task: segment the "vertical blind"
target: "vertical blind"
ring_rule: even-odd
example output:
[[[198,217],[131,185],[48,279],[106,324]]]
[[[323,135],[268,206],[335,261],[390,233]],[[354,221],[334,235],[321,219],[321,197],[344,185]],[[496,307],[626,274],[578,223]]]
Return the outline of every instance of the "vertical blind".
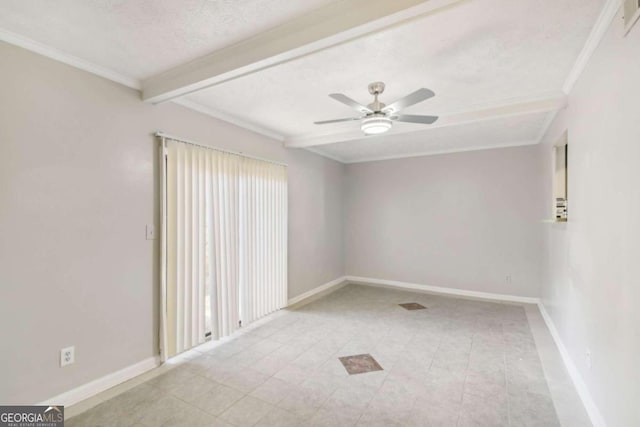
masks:
[[[286,167],[244,157],[241,164],[240,193],[241,197],[240,210],[240,242],[243,249],[240,253],[240,315],[243,322],[250,322],[268,313],[283,307],[287,300],[287,171]]]
[[[287,167],[282,165],[165,138],[166,154],[164,219],[166,238],[163,244],[165,267],[163,351],[164,357],[170,357],[205,341],[209,332],[213,340],[230,334],[240,326],[285,306],[287,299]]]

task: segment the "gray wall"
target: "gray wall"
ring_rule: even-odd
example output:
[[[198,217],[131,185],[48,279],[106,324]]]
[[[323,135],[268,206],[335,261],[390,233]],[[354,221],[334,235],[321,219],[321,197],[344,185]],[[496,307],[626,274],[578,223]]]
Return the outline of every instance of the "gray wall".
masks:
[[[288,163],[290,184],[289,277],[290,298],[344,275],[342,244],[342,165],[306,151],[286,150],[278,142],[172,104],[153,106],[142,103],[138,92],[15,47],[0,42],[0,266],[0,330],[2,378],[0,382],[0,403],[35,403],[157,354],[158,276],[158,241],[145,241],[145,224],[158,222],[157,140],[151,135],[156,129],[191,139]],[[59,369],[59,350],[68,345],[76,345],[76,364]]]
[[[346,172],[345,231],[346,270],[349,275],[520,296],[538,297],[542,256],[541,221],[544,215],[539,162],[540,149],[536,146],[527,146],[347,165]]]
[[[637,362],[640,349],[640,211],[640,30],[638,23],[627,37],[622,36],[622,17],[619,13],[569,96],[569,107],[558,116],[543,141],[545,175],[548,179],[545,186],[547,206],[551,209],[552,145],[568,130],[569,150],[568,182],[569,220],[566,224],[547,225],[546,230],[547,273],[542,290],[543,302],[569,353],[608,426],[640,426],[640,369]],[[592,368],[587,367],[586,350],[591,350]]]

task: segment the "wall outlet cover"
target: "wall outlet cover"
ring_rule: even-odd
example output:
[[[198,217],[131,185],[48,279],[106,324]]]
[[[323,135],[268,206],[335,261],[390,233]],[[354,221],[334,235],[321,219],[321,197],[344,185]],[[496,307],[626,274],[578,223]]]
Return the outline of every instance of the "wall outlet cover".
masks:
[[[71,347],[67,347],[60,350],[60,367],[63,367],[74,363],[75,361],[75,347],[73,346],[69,346]]]

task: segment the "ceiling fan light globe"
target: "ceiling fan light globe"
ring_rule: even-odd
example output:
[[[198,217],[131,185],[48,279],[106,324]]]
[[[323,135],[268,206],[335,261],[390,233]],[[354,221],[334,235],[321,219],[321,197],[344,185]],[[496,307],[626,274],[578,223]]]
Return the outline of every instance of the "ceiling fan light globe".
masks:
[[[361,129],[365,134],[370,135],[382,134],[390,130],[392,126],[392,120],[386,117],[372,117],[363,119],[361,125]]]

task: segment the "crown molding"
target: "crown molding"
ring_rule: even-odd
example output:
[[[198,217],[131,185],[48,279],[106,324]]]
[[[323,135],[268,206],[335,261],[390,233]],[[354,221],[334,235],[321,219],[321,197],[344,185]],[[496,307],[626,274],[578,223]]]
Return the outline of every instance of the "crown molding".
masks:
[[[220,120],[227,122],[270,138],[281,142],[284,141],[284,137],[276,132],[251,123],[234,116],[219,111],[190,100],[184,99],[173,99],[171,102]]]
[[[303,149],[346,165],[353,164],[379,161],[404,159],[405,158],[422,157],[436,155],[450,154],[464,152],[487,150],[492,149],[509,148],[533,145],[537,145],[539,143],[539,139],[534,140],[517,142],[499,145],[500,144],[474,147],[456,148],[444,150],[428,151],[415,153],[386,156],[376,156],[353,160],[346,160],[336,156],[323,152],[321,148],[317,147],[305,147]],[[551,123],[557,113],[558,112],[550,112]]]
[[[537,144],[541,143],[549,130],[555,119],[560,111],[561,110],[557,110],[550,112],[545,120],[539,133],[536,139],[537,143]]]
[[[0,40],[5,42],[25,49],[85,71],[118,83],[133,89],[141,90],[141,82],[134,78],[122,74],[110,69],[98,65],[69,54],[50,46],[6,30],[0,28]]]
[[[568,95],[584,70],[589,60],[592,56],[601,41],[622,4],[622,0],[608,0],[601,11],[579,55],[563,85],[563,91]]]
[[[455,148],[443,150],[429,151],[415,153],[385,156],[376,156],[354,160],[349,161],[344,159],[343,163],[347,164],[351,164],[389,160],[394,160],[406,158],[420,157],[436,155],[449,154],[464,152],[487,150],[491,149],[510,148],[532,145],[536,145],[538,141],[533,140],[529,141],[522,141],[504,144],[498,144],[479,146],[475,147]],[[320,151],[318,154],[322,154]]]
[[[603,38],[622,4],[622,0],[608,0],[603,7],[581,51],[563,85],[563,93],[569,95],[574,86]],[[552,125],[560,110],[556,110],[551,112],[542,127],[537,139],[537,143],[541,143]]]
[[[331,155],[327,153],[322,152],[322,151],[312,147],[304,147],[304,149],[315,154],[319,155],[343,164],[346,164],[345,160],[336,156]]]

